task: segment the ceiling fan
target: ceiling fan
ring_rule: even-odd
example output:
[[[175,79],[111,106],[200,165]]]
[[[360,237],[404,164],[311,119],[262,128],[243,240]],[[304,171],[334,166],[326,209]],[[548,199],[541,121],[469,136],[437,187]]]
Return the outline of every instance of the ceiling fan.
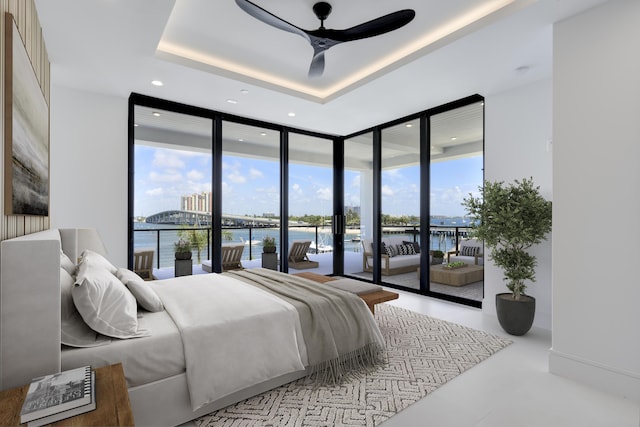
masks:
[[[362,39],[379,35],[398,29],[407,24],[415,17],[415,10],[407,9],[394,12],[361,24],[347,29],[341,30],[325,29],[324,20],[330,15],[332,8],[328,2],[318,2],[313,7],[313,11],[321,22],[319,28],[315,30],[304,30],[272,14],[248,0],[236,0],[237,5],[248,14],[261,21],[276,28],[301,36],[310,43],[314,51],[308,74],[309,77],[317,77],[322,75],[325,65],[324,52],[330,48],[340,43]]]

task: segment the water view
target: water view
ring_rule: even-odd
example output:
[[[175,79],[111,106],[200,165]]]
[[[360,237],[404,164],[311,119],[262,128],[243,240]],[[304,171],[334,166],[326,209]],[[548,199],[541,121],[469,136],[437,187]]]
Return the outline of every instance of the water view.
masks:
[[[134,222],[134,249],[153,248],[159,256],[159,267],[172,267],[174,262],[174,243],[180,239],[180,233],[193,228],[188,226],[176,226],[164,224],[153,224],[142,222]],[[280,242],[280,230],[276,228],[256,227],[252,228],[224,228],[224,234],[223,243],[236,243],[245,245],[242,259],[247,260],[261,258],[263,237],[270,236],[276,238],[276,249],[278,253],[282,253]],[[432,217],[431,222],[432,228],[428,247],[432,250],[441,250],[445,252],[455,247],[455,227],[469,227],[468,221],[460,217]],[[313,242],[308,253],[325,252],[332,252],[334,245],[333,237],[329,227],[318,227],[316,232],[316,227],[289,227],[289,242],[296,240],[309,240]],[[383,235],[392,235],[411,241],[415,240],[420,243],[419,235],[411,231],[418,230],[418,226],[404,226],[402,227],[383,227]],[[344,252],[361,252],[362,248],[360,238],[359,230],[349,229],[345,235],[344,244]],[[211,259],[210,248],[204,247],[199,256],[196,250],[192,250],[194,264],[199,264],[204,260]],[[466,234],[466,228],[462,228],[459,233]]]

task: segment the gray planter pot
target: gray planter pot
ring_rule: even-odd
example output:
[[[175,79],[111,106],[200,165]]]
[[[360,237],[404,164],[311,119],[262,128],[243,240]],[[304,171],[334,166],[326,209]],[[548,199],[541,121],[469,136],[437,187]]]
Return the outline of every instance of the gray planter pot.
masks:
[[[192,258],[192,253],[190,252],[176,252],[175,255],[175,259],[180,260],[188,260]]]
[[[276,247],[274,246],[272,247],[263,247],[263,252],[266,253],[275,253],[276,251]]]
[[[522,295],[519,300],[515,300],[511,293],[501,293],[496,295],[496,309],[499,322],[502,328],[508,333],[512,335],[519,336],[526,334],[530,329],[533,323],[535,315],[535,298],[527,295]]]
[[[431,263],[431,265],[439,265],[443,264],[444,259],[442,258],[432,258]]]

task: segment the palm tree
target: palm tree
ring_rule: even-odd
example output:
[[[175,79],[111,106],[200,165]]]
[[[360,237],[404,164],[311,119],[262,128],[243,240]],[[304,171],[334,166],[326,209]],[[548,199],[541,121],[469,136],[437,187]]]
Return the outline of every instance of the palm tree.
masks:
[[[200,264],[201,262],[201,252],[206,246],[208,244],[207,239],[207,234],[206,229],[201,229],[185,228],[178,231],[178,237],[190,242],[192,248],[196,250],[197,256],[197,263]]]

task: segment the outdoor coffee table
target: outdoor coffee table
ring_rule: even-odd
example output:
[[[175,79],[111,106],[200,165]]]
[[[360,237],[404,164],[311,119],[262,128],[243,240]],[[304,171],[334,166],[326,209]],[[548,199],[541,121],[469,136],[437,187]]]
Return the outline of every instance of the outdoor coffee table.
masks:
[[[445,266],[447,265],[434,265],[430,267],[430,277],[431,281],[452,286],[461,286],[483,280],[483,266],[466,264],[464,267],[450,269]]]

